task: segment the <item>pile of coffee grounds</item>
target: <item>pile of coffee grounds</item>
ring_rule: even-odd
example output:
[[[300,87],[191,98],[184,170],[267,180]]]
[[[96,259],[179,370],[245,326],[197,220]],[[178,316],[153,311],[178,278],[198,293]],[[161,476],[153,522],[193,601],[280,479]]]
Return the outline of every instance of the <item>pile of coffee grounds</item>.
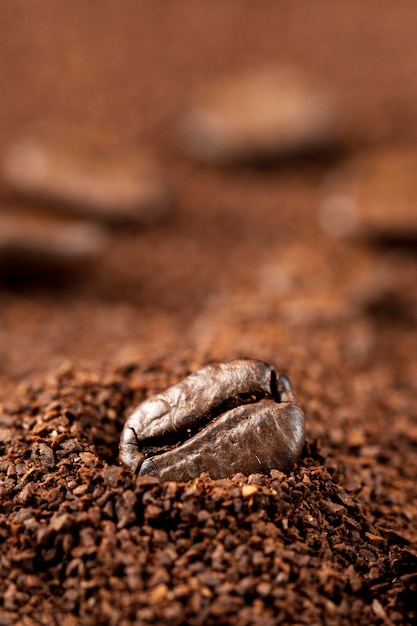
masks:
[[[288,475],[273,469],[269,476],[258,474],[214,481],[206,474],[190,483],[160,482],[157,478],[137,477],[116,464],[117,442],[124,417],[139,401],[186,370],[184,363],[155,363],[149,372],[132,367],[95,376],[68,370],[51,377],[48,384],[22,386],[19,400],[3,407],[2,423],[1,498],[2,502],[1,623],[45,624],[53,618],[57,624],[148,624],[264,623],[414,623],[417,556],[415,536],[416,505],[395,484],[400,479],[393,466],[385,477],[377,468],[389,446],[378,453],[357,438],[337,447],[346,450],[350,446],[359,458],[352,462],[346,453],[346,464],[363,463],[359,489],[346,489],[346,480],[353,482],[352,467],[343,473],[328,450],[325,455],[318,440],[309,437],[300,461]],[[416,467],[409,458],[410,484]],[[392,490],[383,489],[391,477]]]

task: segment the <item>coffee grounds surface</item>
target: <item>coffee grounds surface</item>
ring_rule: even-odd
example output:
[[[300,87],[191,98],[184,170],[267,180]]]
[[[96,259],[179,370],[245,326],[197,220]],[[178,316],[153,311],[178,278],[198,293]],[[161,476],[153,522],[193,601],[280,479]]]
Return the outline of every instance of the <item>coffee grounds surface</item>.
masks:
[[[115,7],[74,2],[68,15],[63,3],[49,1],[29,6],[19,0],[3,8],[0,78],[7,91],[0,116],[0,153],[27,128],[45,122],[133,147],[146,148],[165,170],[176,198],[175,207],[164,219],[139,229],[109,229],[111,245],[99,263],[64,284],[35,281],[17,284],[2,280],[0,294],[0,624],[197,624],[416,624],[417,567],[417,415],[416,254],[409,241],[384,242],[355,236],[338,238],[322,230],[318,216],[342,168],[359,155],[416,143],[416,6],[410,1],[399,6],[354,2],[342,7],[325,0],[318,5],[264,2],[259,5],[180,1],[175,7],[124,0]],[[261,358],[289,377],[306,416],[306,446],[293,470],[213,480],[206,474],[187,484],[134,476],[118,464],[118,442],[125,419],[140,401],[160,392],[206,364],[243,357]],[[342,154],[285,160],[263,166],[220,167],[197,164],[182,156],[171,131],[178,113],[204,81],[272,65],[296,66],[335,92],[347,124]]]

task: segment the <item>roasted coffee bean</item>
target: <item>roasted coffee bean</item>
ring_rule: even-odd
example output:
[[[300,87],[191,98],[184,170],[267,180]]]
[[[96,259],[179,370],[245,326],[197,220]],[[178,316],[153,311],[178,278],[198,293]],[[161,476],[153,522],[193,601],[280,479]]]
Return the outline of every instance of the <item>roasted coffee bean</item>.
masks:
[[[5,275],[48,274],[80,268],[85,268],[86,264],[97,258],[104,250],[108,242],[107,234],[99,226],[88,223],[63,222],[49,219],[36,215],[21,213],[6,213],[0,215],[0,272]]]
[[[417,187],[416,183],[417,151],[413,146],[380,150],[356,159],[333,180],[329,180],[325,188],[325,193],[319,215],[321,226],[328,234],[338,236],[355,235],[395,242],[417,240]]]
[[[43,203],[57,211],[106,222],[119,223],[143,223],[156,220],[169,207],[170,195],[166,184],[154,165],[148,158],[125,152],[121,152],[93,144],[78,142],[60,138],[40,137],[34,135],[18,141],[10,147],[3,165],[5,183],[16,194],[30,201]]]
[[[300,455],[304,442],[304,415],[294,396],[288,377],[278,375],[270,365],[259,360],[245,359],[208,366],[192,374],[176,385],[142,403],[127,420],[121,436],[120,449],[120,459],[130,469],[138,475],[151,474],[165,480],[190,481],[204,472],[208,472],[215,479],[229,476],[238,472],[249,474],[257,472],[267,472],[273,468],[281,470],[287,469]]]
[[[208,86],[197,96],[180,118],[178,126],[178,137],[183,150],[191,156],[205,162],[222,163],[263,160],[314,151],[334,144],[340,140],[341,127],[337,108],[331,97],[315,87],[310,85],[301,77],[290,71],[265,71],[259,73],[233,77]]]

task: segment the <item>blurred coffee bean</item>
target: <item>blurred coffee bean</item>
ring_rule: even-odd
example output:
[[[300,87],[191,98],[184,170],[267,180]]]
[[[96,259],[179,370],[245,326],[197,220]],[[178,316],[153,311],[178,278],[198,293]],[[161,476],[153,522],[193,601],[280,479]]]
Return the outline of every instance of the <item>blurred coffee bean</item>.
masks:
[[[340,172],[337,178],[327,184],[319,215],[320,223],[324,231],[335,236],[345,236],[353,234],[394,242],[417,239],[417,147],[404,147],[387,149],[359,158],[344,171]]]
[[[101,227],[87,223],[60,222],[29,214],[0,214],[0,272],[2,279],[30,280],[37,277],[50,277],[67,275],[79,270],[84,271],[105,249],[107,242],[107,236]]]
[[[191,156],[204,162],[223,163],[259,161],[313,152],[332,147],[339,141],[341,128],[338,110],[331,97],[320,89],[306,83],[301,77],[289,72],[268,71],[227,79],[207,87],[191,104],[181,117],[178,127],[178,137],[184,151]]]
[[[85,145],[81,142],[47,135],[43,137],[35,135],[22,139],[11,146],[5,157],[3,167],[4,181],[9,189],[16,194],[32,202],[40,202],[64,213],[77,215],[85,218],[114,223],[140,224],[157,220],[167,209],[170,202],[170,194],[167,186],[154,165],[149,159],[132,154],[123,153],[98,145]]]

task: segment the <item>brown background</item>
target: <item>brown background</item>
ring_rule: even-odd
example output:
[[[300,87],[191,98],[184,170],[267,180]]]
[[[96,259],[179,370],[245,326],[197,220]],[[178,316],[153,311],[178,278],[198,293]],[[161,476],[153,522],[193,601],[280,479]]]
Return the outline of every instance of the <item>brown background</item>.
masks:
[[[415,29],[417,13],[413,3],[348,3],[343,6],[330,2],[310,3],[202,3],[119,3],[72,3],[70,8],[57,2],[25,3],[4,3],[1,13],[2,51],[0,65],[2,96],[0,111],[0,146],[4,151],[10,142],[33,126],[48,122],[59,128],[75,128],[83,135],[98,134],[113,142],[148,148],[165,167],[177,197],[177,207],[170,221],[131,237],[116,236],[101,271],[83,295],[51,293],[36,297],[1,295],[1,372],[50,366],[51,358],[110,358],[127,344],[150,345],[154,351],[170,337],[176,348],[189,344],[193,349],[200,343],[193,333],[189,337],[190,323],[218,291],[232,291],[255,281],[266,256],[279,262],[281,248],[297,242],[308,252],[321,236],[317,226],[316,209],[325,172],[313,162],[301,171],[280,167],[273,171],[223,171],[196,166],[178,155],[172,128],[176,116],[196,88],[210,79],[267,66],[283,65],[298,68],[338,96],[348,131],[346,146],[350,150],[393,142],[411,141],[417,134],[415,108],[417,94]],[[344,262],[351,250],[339,253],[339,243],[328,242],[330,256],[340,254]],[[26,319],[23,328],[16,319],[21,315]],[[250,352],[260,351],[255,342]]]

